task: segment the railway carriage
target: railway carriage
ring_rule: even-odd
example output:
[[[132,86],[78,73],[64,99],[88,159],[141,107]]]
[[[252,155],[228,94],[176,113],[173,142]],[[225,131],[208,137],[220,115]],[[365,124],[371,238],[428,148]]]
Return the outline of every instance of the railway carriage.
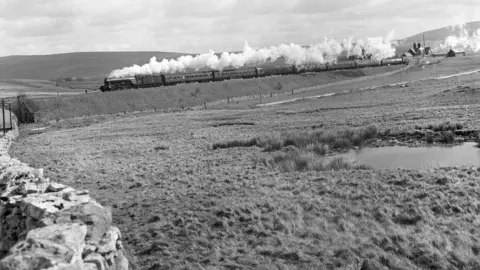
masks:
[[[186,83],[201,82],[205,82],[212,81],[213,79],[213,72],[205,71],[204,72],[200,72],[187,74],[185,76],[185,81]]]
[[[372,60],[356,60],[356,68],[372,67],[376,66],[380,66],[381,64],[381,62],[380,61]]]
[[[356,67],[356,62],[354,61],[342,61],[334,63],[333,63],[328,66],[328,70],[340,70],[351,69],[355,69]]]
[[[162,76],[164,76],[164,85],[173,85],[186,82],[185,81],[185,75],[183,74],[167,74]]]

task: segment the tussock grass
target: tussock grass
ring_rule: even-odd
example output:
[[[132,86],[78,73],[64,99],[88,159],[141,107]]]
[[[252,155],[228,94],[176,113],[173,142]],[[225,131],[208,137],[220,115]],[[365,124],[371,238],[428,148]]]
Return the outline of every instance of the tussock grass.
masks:
[[[217,143],[213,145],[213,150],[218,149],[228,148],[239,147],[247,147],[256,146],[258,145],[257,138],[253,138],[249,140],[235,140],[222,143]]]
[[[167,145],[159,145],[157,146],[156,147],[155,145],[154,150],[158,151],[163,150],[168,150],[169,148],[169,146]]]
[[[276,167],[282,172],[307,171],[333,171],[357,169],[360,170],[367,170],[371,168],[363,164],[358,164],[341,157],[333,157],[329,158],[324,156],[323,151],[319,153],[312,150],[309,147],[308,149],[296,150],[286,153],[277,153],[272,157],[260,159],[259,162],[265,166],[270,167]]]
[[[325,156],[332,150],[337,149],[346,149],[355,146],[362,146],[367,140],[375,138],[378,132],[375,125],[371,125],[363,128],[341,130],[336,132],[328,132],[320,131],[272,133],[246,140],[235,140],[227,142],[214,144],[213,149],[237,147],[248,147],[255,146],[263,148],[267,152],[272,152],[284,149],[284,152],[276,153],[272,157],[260,159],[260,163],[268,167],[277,167],[281,172],[304,171],[320,171],[362,169],[370,169],[370,167],[361,164],[357,164],[340,157],[329,158]]]
[[[448,131],[454,131],[463,129],[464,125],[462,123],[458,122],[454,123],[450,123],[450,121],[444,121],[446,122],[438,123],[432,123],[422,127],[423,126],[416,125],[415,128],[418,129],[427,129],[435,131],[433,132]]]
[[[439,133],[440,137],[439,141],[442,143],[453,143],[455,140],[455,136],[452,131],[440,131]]]
[[[345,149],[354,146],[361,146],[365,144],[365,142],[376,137],[378,131],[376,125],[370,125],[370,126],[354,129],[346,129],[335,132],[326,132],[322,130],[316,131],[291,132],[277,133],[272,133],[247,140],[237,140],[213,144],[213,149],[237,147],[246,147],[257,146],[262,148],[266,151],[278,151],[285,147],[292,146],[299,148],[305,148],[308,146],[312,147],[320,145],[327,145],[331,149]]]

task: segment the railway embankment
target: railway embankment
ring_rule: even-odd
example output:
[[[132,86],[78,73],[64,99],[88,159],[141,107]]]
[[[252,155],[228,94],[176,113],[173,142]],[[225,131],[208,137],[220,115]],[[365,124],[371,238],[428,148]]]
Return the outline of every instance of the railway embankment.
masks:
[[[79,269],[124,270],[129,269],[129,261],[123,248],[119,229],[113,225],[110,209],[101,205],[89,196],[89,190],[76,190],[68,186],[50,181],[43,173],[43,169],[32,168],[27,164],[9,156],[8,151],[18,134],[17,126],[0,139],[0,269],[8,270],[37,269]]]
[[[266,100],[274,101],[279,98],[290,96],[292,91],[303,87],[314,86],[382,73],[389,72],[401,68],[397,66],[385,66],[372,68],[344,71],[317,73],[305,75],[291,75],[249,79],[228,80],[223,82],[207,83],[178,84],[174,86],[105,92],[91,93],[65,97],[34,99],[34,103],[39,107],[35,114],[39,122],[46,122],[77,117],[144,111],[156,111],[202,107],[206,104],[208,108],[217,104],[225,104],[229,102],[238,102],[258,99],[260,94]]]

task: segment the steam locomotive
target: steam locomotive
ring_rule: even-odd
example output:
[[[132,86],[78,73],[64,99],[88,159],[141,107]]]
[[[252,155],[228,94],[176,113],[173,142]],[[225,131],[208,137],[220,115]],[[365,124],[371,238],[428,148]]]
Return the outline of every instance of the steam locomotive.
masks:
[[[384,59],[380,61],[372,60],[362,60],[340,61],[335,63],[315,64],[309,64],[298,67],[294,65],[280,67],[262,68],[249,68],[231,69],[204,71],[199,71],[192,73],[158,74],[148,75],[139,75],[122,78],[105,78],[104,85],[100,87],[101,92],[129,89],[148,88],[153,87],[173,85],[184,83],[225,81],[223,80],[256,78],[269,76],[299,74],[310,72],[321,72],[354,69],[369,67],[408,64],[409,60],[407,57],[397,57],[395,58]]]

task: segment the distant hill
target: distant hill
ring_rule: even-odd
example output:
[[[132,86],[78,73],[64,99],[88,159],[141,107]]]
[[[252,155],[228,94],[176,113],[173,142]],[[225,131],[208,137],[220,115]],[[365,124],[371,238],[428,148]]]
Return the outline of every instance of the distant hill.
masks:
[[[109,74],[112,70],[135,64],[143,64],[149,61],[151,57],[156,56],[157,60],[175,58],[184,55],[180,53],[145,51],[139,52],[84,52],[48,55],[14,56],[0,57],[0,79],[42,79],[46,80],[56,78],[73,77],[104,77]]]
[[[158,60],[176,58],[184,54],[181,53],[147,51],[139,52],[85,52],[45,55],[36,55],[28,56],[20,55],[0,57],[0,80],[4,79],[26,79],[45,80],[70,77],[92,77],[88,80],[100,81],[113,70],[136,64],[141,65],[145,64],[151,57],[156,56]],[[397,46],[397,52],[401,54],[411,48],[414,41],[423,43],[422,35],[425,34],[426,42],[427,46],[434,47],[443,42],[447,36],[454,34],[459,35],[459,30],[452,31],[451,27],[444,27],[415,35],[399,41],[400,45]],[[480,22],[470,22],[466,26],[470,34],[480,28]],[[282,60],[277,60],[274,64],[281,64]]]
[[[413,42],[420,43],[423,48],[423,36],[425,36],[425,43],[427,47],[431,47],[433,49],[437,48],[444,43],[445,39],[449,36],[453,35],[458,36],[463,33],[457,27],[453,30],[451,26],[447,26],[449,27],[445,27],[424,32],[411,36],[401,40],[396,41],[400,43],[396,48],[398,53],[401,54],[405,52],[410,48],[413,48]],[[471,35],[480,28],[480,21],[476,21],[474,22],[470,22],[465,24],[465,29],[467,29],[469,35]]]

